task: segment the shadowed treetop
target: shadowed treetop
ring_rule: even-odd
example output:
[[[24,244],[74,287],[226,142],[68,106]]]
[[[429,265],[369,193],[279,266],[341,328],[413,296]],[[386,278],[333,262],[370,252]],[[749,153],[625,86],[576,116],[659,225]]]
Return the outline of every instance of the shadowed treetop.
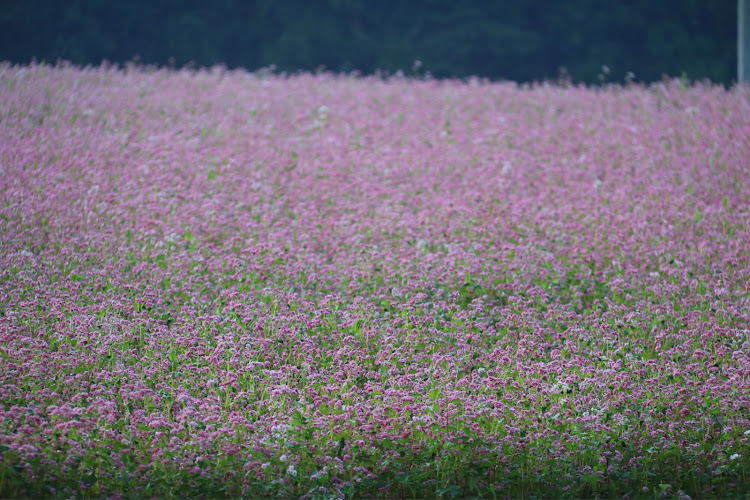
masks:
[[[730,0],[707,2],[699,0],[631,0],[613,3],[600,0],[518,2],[505,0],[456,2],[445,0],[385,0],[370,2],[363,0],[218,0],[210,2],[191,0],[97,0],[59,2],[55,0],[17,1],[0,4],[0,59],[27,64],[32,58],[53,62],[60,58],[78,64],[97,64],[103,60],[121,63],[137,58],[144,63],[209,66],[215,64],[254,69],[274,64],[281,71],[313,70],[323,67],[330,71],[395,72],[415,73],[414,61],[421,61],[418,71],[441,77],[475,76],[522,81],[558,78],[562,67],[574,80],[594,83],[603,79],[621,82],[629,71],[639,80],[654,81],[667,74],[730,84],[736,75],[736,1]],[[602,73],[602,65],[611,69],[609,75]]]

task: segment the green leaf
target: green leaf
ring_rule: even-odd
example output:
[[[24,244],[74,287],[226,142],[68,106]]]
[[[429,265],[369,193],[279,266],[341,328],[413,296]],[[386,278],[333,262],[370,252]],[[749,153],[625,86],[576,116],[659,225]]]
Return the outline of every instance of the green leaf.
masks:
[[[295,427],[302,427],[306,425],[307,424],[307,420],[304,415],[302,415],[299,411],[295,411],[292,416],[292,425]]]
[[[428,397],[433,400],[438,398],[441,394],[442,393],[442,389],[438,387],[433,389],[428,393]]]

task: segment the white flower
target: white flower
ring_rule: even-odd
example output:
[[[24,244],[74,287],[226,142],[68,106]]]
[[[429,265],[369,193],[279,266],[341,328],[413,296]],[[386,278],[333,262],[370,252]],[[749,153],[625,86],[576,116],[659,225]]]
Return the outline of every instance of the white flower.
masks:
[[[747,429],[744,433],[744,435],[749,436],[750,436],[750,428],[748,431]]]
[[[743,455],[735,453],[730,456],[730,460],[736,460],[740,458]]]
[[[325,122],[328,116],[329,110],[328,106],[322,105],[316,109],[316,113],[317,117],[316,122]]]
[[[509,174],[512,169],[512,163],[509,161],[505,160],[504,162],[503,160],[503,167],[502,165],[501,175],[505,175]]]
[[[271,464],[267,462],[265,463],[264,463],[260,466],[264,469],[268,468],[270,465]]]
[[[288,459],[287,458],[286,454],[282,454],[280,457],[280,461],[284,462]]]
[[[551,387],[550,391],[555,394],[566,393],[567,393],[570,388],[568,384],[564,382],[558,381]]]
[[[278,424],[280,425],[276,425],[271,428],[272,434],[275,438],[278,438],[283,436],[289,431],[290,427],[289,425],[285,424]]]
[[[287,474],[294,476],[298,475],[297,474],[297,472],[294,466],[295,465],[290,465],[287,469]]]

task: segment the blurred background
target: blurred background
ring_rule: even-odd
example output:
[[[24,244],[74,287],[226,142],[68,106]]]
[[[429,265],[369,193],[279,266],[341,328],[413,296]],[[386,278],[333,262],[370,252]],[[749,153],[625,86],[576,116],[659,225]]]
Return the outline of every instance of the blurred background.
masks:
[[[254,70],[274,65],[276,71],[291,72],[321,70],[370,74],[379,71],[392,74],[400,70],[408,76],[429,74],[436,77],[477,77],[521,82],[564,79],[588,83],[659,80],[665,75],[732,85],[737,76],[737,0],[384,0],[7,0],[0,2],[0,60],[17,63],[69,61],[79,65],[97,65],[104,60],[120,64],[131,61],[162,66],[211,66],[217,64]]]

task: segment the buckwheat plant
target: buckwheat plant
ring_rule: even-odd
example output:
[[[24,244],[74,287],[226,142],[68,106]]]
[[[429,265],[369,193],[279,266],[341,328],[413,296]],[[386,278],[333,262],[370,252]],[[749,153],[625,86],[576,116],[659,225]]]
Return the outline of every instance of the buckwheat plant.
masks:
[[[272,497],[330,498],[515,497],[743,498],[750,494],[750,99],[748,89],[666,81],[652,85],[579,87],[447,80],[298,74],[291,76],[214,69],[178,71],[130,65],[124,68],[2,64],[0,68],[0,497],[84,498]]]

